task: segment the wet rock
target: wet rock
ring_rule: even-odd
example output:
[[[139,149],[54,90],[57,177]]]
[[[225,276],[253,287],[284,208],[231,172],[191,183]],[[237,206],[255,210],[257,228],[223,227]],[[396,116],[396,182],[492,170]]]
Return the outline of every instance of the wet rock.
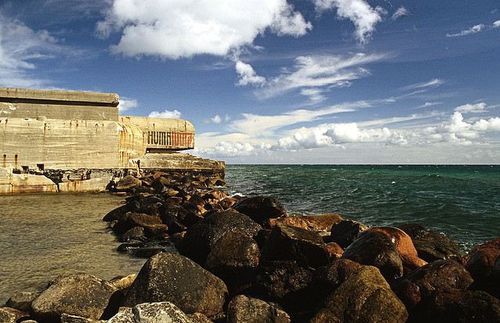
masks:
[[[310,322],[382,322],[393,323],[405,322],[408,316],[407,310],[404,305],[391,290],[389,286],[377,268],[370,266],[363,266],[362,268],[351,275],[327,298],[325,305],[313,318]]]
[[[362,223],[350,220],[341,220],[338,224],[334,225],[331,229],[330,241],[338,243],[344,249],[352,243],[357,237],[361,232],[365,231],[368,227]]]
[[[121,307],[117,313],[106,322],[109,323],[137,323],[134,318],[134,314],[131,307]]]
[[[153,303],[146,303],[135,306],[132,310],[134,317],[136,323],[163,322],[188,323],[192,323],[188,316],[172,303],[168,302],[157,302]]]
[[[475,281],[472,288],[475,289],[485,290],[500,299],[500,238],[487,242],[474,248],[470,253],[466,264],[466,268],[471,274]]]
[[[418,257],[417,251],[414,246],[411,237],[401,229],[393,227],[373,227],[367,230],[373,232],[378,232],[382,233],[388,237],[395,246],[403,262],[403,266],[409,271],[417,268],[427,264],[426,261]]]
[[[129,212],[122,218],[113,226],[113,231],[118,234],[121,235],[125,233],[129,230],[135,227],[141,227],[145,230],[151,227],[158,225],[162,225],[161,218],[157,216],[153,216],[145,214]]]
[[[404,301],[408,308],[412,308],[421,301],[431,296],[439,291],[453,290],[457,289],[462,290],[466,289],[472,284],[473,279],[464,267],[458,262],[451,260],[438,260],[417,269],[406,276],[395,284],[394,289],[399,296]]]
[[[124,243],[117,247],[117,251],[121,252],[125,252],[131,255],[142,258],[148,258],[152,256],[161,252],[171,252],[175,251],[173,244],[169,241],[160,241],[158,242],[154,241],[149,242],[138,242]]]
[[[205,267],[213,273],[224,280],[232,294],[239,292],[249,287],[254,279],[256,269],[260,261],[260,250],[255,240],[239,233],[230,231],[222,236],[213,246],[212,249],[208,255]]]
[[[133,240],[144,241],[145,237],[144,228],[139,226],[137,226],[130,229],[123,234],[121,236],[119,240],[121,242],[125,242]]]
[[[329,256],[322,238],[318,233],[301,228],[278,224],[272,229],[271,234],[263,251],[263,257],[267,260],[295,260],[299,264],[304,266],[319,267],[327,264],[329,260]]]
[[[500,301],[488,293],[481,291],[457,290],[449,290],[445,291],[439,291],[428,298],[410,313],[410,322],[419,322],[426,323],[431,322],[454,323],[467,323],[474,322],[478,323],[489,322],[500,322]]]
[[[257,196],[244,199],[237,203],[233,208],[239,212],[245,214],[255,221],[260,224],[264,224],[269,220],[267,219],[276,218],[285,215],[286,211],[281,203],[277,199],[270,197]]]
[[[290,322],[290,318],[288,314],[274,305],[258,299],[248,297],[244,295],[238,295],[231,300],[228,306],[227,315],[227,323],[285,323]]]
[[[316,307],[319,300],[317,291],[313,288],[312,284],[314,277],[314,272],[312,269],[299,266],[295,261],[272,261],[261,265],[256,278],[255,291],[255,295],[260,298],[279,302],[290,315],[301,315],[301,313],[310,311],[312,308]]]
[[[361,264],[374,266],[378,268],[382,274],[387,280],[392,281],[393,279],[401,277],[403,273],[403,264],[400,256],[391,240],[383,233],[371,231],[361,233],[358,238],[345,249],[342,257],[348,259],[355,261]]]
[[[112,285],[94,276],[86,274],[73,274],[75,275],[62,276],[58,278],[31,303],[35,318],[50,321],[57,321],[63,313],[75,315],[98,320],[104,312],[112,295],[116,290]]]
[[[124,216],[124,215],[132,210],[132,208],[129,204],[126,204],[114,209],[109,212],[104,216],[103,221],[108,222],[118,220]]]
[[[428,262],[443,259],[454,259],[458,261],[462,258],[462,252],[457,243],[453,241],[445,235],[428,229],[418,224],[402,224],[397,227],[401,229],[407,233],[411,238],[420,258]]]
[[[8,299],[5,305],[8,307],[16,309],[23,312],[30,312],[31,308],[31,304],[34,299],[39,296],[40,292],[17,292]]]
[[[202,313],[211,318],[217,317],[223,313],[223,307],[227,293],[227,288],[224,282],[189,259],[180,255],[172,253],[159,253],[148,260],[142,268],[127,294],[124,304],[126,306],[132,306],[143,303],[152,302],[171,302],[177,306],[183,311],[188,314],[197,312]]]
[[[27,318],[30,316],[24,312],[18,310],[13,308],[7,307],[0,307],[0,322],[5,323],[16,323],[23,318]]]
[[[253,237],[262,227],[247,216],[233,210],[228,210],[223,212],[207,214],[204,219],[189,228],[180,246],[181,253],[201,264],[205,264],[208,255],[217,241],[224,235],[229,232],[236,232],[242,236]]]
[[[142,181],[134,176],[128,175],[120,179],[116,184],[116,190],[119,191],[128,191],[141,186],[142,185]]]
[[[342,221],[342,217],[337,214],[321,214],[323,215],[299,216],[289,216],[272,219],[269,219],[268,226],[273,227],[278,224],[281,224],[300,228],[308,230],[317,232],[321,234],[329,234],[333,226],[337,224]]]

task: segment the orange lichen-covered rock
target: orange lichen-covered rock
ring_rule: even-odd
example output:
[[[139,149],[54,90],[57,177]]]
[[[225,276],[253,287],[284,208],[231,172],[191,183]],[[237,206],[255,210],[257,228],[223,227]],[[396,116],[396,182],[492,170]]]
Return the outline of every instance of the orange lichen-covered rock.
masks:
[[[367,230],[369,231],[380,232],[387,236],[395,245],[398,252],[403,262],[403,266],[411,270],[427,264],[427,262],[419,257],[416,249],[412,241],[411,237],[402,230],[394,227],[373,227]]]
[[[271,228],[278,224],[282,224],[300,228],[313,231],[322,232],[330,232],[332,226],[342,221],[342,217],[337,214],[323,214],[319,215],[293,216],[291,216],[269,219],[268,224]]]

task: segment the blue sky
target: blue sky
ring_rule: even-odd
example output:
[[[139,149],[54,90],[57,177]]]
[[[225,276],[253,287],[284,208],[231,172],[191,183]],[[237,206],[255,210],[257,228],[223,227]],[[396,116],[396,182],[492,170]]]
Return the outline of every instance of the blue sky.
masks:
[[[54,88],[114,92],[120,94],[122,114],[180,117],[193,121],[197,129],[196,154],[237,163],[500,163],[500,2],[491,0],[468,1],[278,0],[99,0],[0,0],[0,86],[15,87]]]

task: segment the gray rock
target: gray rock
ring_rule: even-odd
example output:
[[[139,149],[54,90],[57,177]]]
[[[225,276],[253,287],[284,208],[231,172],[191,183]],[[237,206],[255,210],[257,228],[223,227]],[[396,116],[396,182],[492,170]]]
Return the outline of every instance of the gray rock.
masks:
[[[7,307],[0,307],[0,322],[3,323],[15,323],[20,319],[29,317],[29,315],[23,312],[13,308]]]
[[[356,323],[373,322],[396,323],[405,322],[408,317],[408,313],[404,305],[392,291],[390,287],[377,268],[370,266],[364,266],[358,271],[350,275],[326,300],[325,307],[318,312],[310,322],[316,323],[325,322],[351,322]]]
[[[194,314],[189,314],[187,315],[192,322],[195,323],[212,323],[213,321],[211,320],[203,314],[199,313],[192,313]]]
[[[257,196],[248,198],[242,200],[233,207],[237,211],[247,215],[255,221],[260,224],[265,224],[269,219],[273,218],[277,218],[281,216],[286,215],[286,211],[282,204],[276,199],[272,197]]]
[[[154,303],[148,303],[140,304],[136,306],[132,309],[136,323],[165,323],[169,322],[176,323],[192,323],[188,316],[177,307],[173,304],[169,302],[158,302]]]
[[[228,306],[227,315],[227,323],[285,323],[290,322],[290,318],[288,314],[274,305],[258,299],[248,297],[244,295],[238,295],[232,299]]]
[[[329,255],[326,249],[326,245],[320,235],[316,232],[297,227],[290,226],[281,224],[277,224],[273,229],[263,251],[263,258],[267,260],[293,260],[303,266],[308,266],[316,268],[328,264],[329,260]]]
[[[190,259],[174,253],[159,253],[148,260],[143,267],[127,293],[124,304],[126,306],[134,306],[141,303],[158,302],[171,302],[177,306],[188,315],[197,312],[205,314],[208,318],[213,318],[217,317],[223,313],[223,307],[228,291],[224,282],[220,279],[204,269]]]
[[[107,323],[137,323],[134,318],[134,315],[131,307],[124,307],[120,308],[117,314],[116,314],[107,321]]]
[[[189,228],[180,246],[181,253],[192,259],[200,264],[205,264],[208,255],[217,241],[224,235],[230,232],[236,232],[243,236],[254,237],[262,227],[247,216],[233,210],[228,210],[223,212],[209,214],[201,221],[195,224]]]
[[[33,301],[32,306],[35,318],[48,321],[57,321],[63,313],[75,315],[93,319],[100,319],[105,310],[112,295],[116,290],[112,285],[94,276],[86,274],[73,274],[75,275],[62,276],[58,278],[44,291]]]

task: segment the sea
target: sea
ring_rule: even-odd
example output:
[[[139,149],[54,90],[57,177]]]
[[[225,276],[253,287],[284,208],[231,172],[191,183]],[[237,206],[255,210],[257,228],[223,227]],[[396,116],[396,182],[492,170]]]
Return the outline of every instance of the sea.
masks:
[[[384,166],[362,165],[228,165],[226,171],[227,190],[233,194],[274,196],[281,202],[290,214],[308,214],[339,213],[345,218],[377,226],[396,225],[404,223],[418,223],[447,235],[458,242],[466,251],[475,245],[500,236],[500,166],[441,166],[396,165]],[[119,244],[101,220],[104,214],[123,203],[123,197],[107,194],[27,194],[12,196],[0,196],[0,305],[16,291],[34,290],[42,288],[48,281],[63,273],[86,272],[105,279],[137,272],[145,261],[115,252]]]

